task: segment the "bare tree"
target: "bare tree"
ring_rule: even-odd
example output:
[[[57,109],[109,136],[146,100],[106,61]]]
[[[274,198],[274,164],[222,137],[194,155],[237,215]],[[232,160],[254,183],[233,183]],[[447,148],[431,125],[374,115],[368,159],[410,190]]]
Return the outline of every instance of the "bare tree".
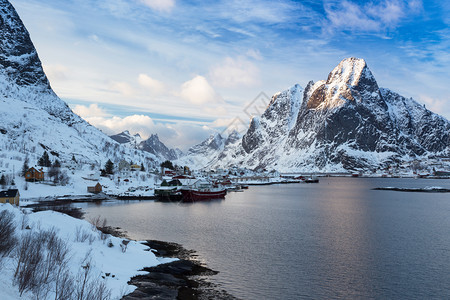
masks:
[[[21,297],[24,291],[30,291],[39,284],[38,280],[38,276],[43,258],[42,249],[44,245],[44,239],[39,235],[34,235],[30,232],[23,235],[18,246],[16,270],[14,276],[15,282],[18,286]]]
[[[8,255],[13,249],[16,243],[15,232],[16,225],[14,219],[14,214],[6,210],[0,211],[0,259]]]

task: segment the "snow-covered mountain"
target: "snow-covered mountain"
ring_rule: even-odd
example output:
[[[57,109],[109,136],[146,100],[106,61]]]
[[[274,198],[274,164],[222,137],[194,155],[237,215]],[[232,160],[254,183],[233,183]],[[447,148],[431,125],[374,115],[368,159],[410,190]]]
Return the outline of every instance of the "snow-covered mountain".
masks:
[[[181,150],[177,149],[169,149],[165,144],[160,141],[157,134],[152,134],[148,139],[144,141],[139,145],[139,149],[153,154],[162,160],[174,160],[178,158],[180,154],[182,154]]]
[[[116,135],[109,136],[114,140],[127,147],[134,149],[139,149],[152,154],[156,156],[159,160],[163,161],[168,160],[175,160],[183,155],[183,153],[179,148],[174,149],[170,149],[163,143],[159,139],[158,134],[152,134],[147,140],[143,140],[139,134],[131,135],[129,131],[125,131]]]
[[[62,162],[70,160],[74,156],[80,162],[92,164],[103,164],[108,159],[116,160],[127,159],[144,163],[149,166],[157,164],[158,159],[153,155],[140,151],[134,151],[120,145],[73,113],[66,103],[54,93],[44,72],[39,58],[28,33],[13,6],[7,0],[0,0],[0,145],[2,157],[19,161],[28,156],[32,165],[45,150],[50,154],[52,160],[57,158]]]
[[[240,141],[234,144],[232,149],[213,155],[207,166],[216,168],[239,165],[254,169],[271,168],[283,171],[336,171],[366,169],[373,169],[432,154],[446,154],[450,152],[450,124],[448,120],[430,111],[412,99],[408,99],[388,89],[379,88],[376,80],[363,59],[349,58],[343,60],[329,75],[326,81],[310,82],[304,90],[298,85],[280,93],[275,94],[263,115],[252,119],[248,130]]]
[[[196,169],[200,169],[206,166],[211,165],[215,162],[220,161],[225,157],[229,156],[233,158],[234,153],[237,144],[239,144],[242,137],[237,131],[233,131],[225,138],[218,133],[210,135],[207,139],[200,143],[189,148],[185,155],[182,156],[174,162],[179,165],[186,165]]]
[[[139,145],[143,142],[143,140],[139,133],[133,135],[127,130],[115,135],[111,135],[110,138],[125,146],[129,148],[135,149],[139,149]]]

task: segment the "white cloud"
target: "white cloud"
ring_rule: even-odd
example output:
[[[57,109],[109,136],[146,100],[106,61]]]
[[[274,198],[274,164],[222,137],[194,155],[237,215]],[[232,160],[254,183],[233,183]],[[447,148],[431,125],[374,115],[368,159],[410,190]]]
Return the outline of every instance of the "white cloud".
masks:
[[[325,10],[327,14],[328,19],[333,27],[341,29],[350,29],[360,31],[376,31],[380,30],[381,24],[367,16],[359,5],[346,1],[340,2],[340,7],[325,6]]]
[[[165,89],[165,85],[162,82],[152,78],[146,74],[139,74],[138,78],[138,82],[139,84],[147,89],[154,94],[159,94],[163,93]]]
[[[100,107],[96,104],[92,104],[88,106],[77,105],[73,107],[73,111],[92,125],[103,131],[107,135],[117,134],[126,130],[133,134],[139,133],[142,138],[146,139],[152,134],[157,134],[162,142],[167,146],[172,148],[176,147],[185,150],[192,146],[201,142],[214,132],[210,127],[200,124],[178,121],[175,123],[162,123],[156,122],[149,116],[140,114],[136,114],[124,117],[113,116]]]
[[[212,107],[204,107],[203,110],[208,114],[214,116],[224,116],[228,114],[228,112],[226,108],[222,106],[216,106]]]
[[[379,20],[383,24],[388,27],[395,26],[405,15],[404,7],[400,2],[396,1],[386,1],[378,5],[371,4],[368,8],[367,11],[370,16],[376,20]]]
[[[262,60],[263,58],[260,51],[257,49],[249,49],[246,53],[247,56],[256,60]]]
[[[73,112],[85,119],[92,118],[104,117],[108,116],[108,113],[103,109],[98,106],[98,104],[92,104],[88,106],[81,105],[77,105],[73,108]]]
[[[148,116],[144,115],[132,115],[123,118],[115,116],[111,118],[107,118],[97,121],[97,124],[92,124],[95,126],[110,134],[114,134],[119,133],[125,130],[129,130],[130,132],[139,133],[144,137],[148,137],[151,133],[155,133],[151,130],[155,128],[155,124],[152,119]]]
[[[305,7],[299,2],[287,1],[253,0],[242,1],[238,0],[233,0],[231,1],[223,1],[221,5],[220,4],[218,9],[225,19],[231,19],[238,23],[259,22],[263,22],[269,24],[278,24],[295,20],[296,17],[295,12],[301,11],[305,11]]]
[[[442,99],[433,98],[427,95],[419,95],[419,97],[418,97],[420,101],[426,104],[426,108],[434,112],[442,115],[442,114],[446,113],[446,111],[448,100],[446,101]]]
[[[221,87],[231,88],[236,87],[249,87],[257,85],[260,81],[259,73],[259,69],[251,62],[243,57],[239,57],[235,59],[230,57],[226,57],[224,61],[220,64],[216,66],[211,70],[210,75],[214,84]]]
[[[422,2],[418,0],[410,1],[390,0],[386,0],[378,3],[370,2],[364,5],[359,5],[349,1],[343,1],[325,5],[325,10],[329,24],[324,25],[334,29],[349,30],[357,32],[381,32],[388,28],[395,28],[404,19],[418,13],[422,10]]]
[[[182,84],[181,89],[180,95],[183,99],[187,100],[196,105],[200,105],[208,103],[212,103],[220,101],[220,97],[215,91],[209,83],[205,77],[198,75],[190,80]]]
[[[99,35],[93,34],[88,37],[89,39],[90,40],[98,43],[99,41],[100,43],[100,38],[97,36]]]
[[[121,82],[113,81],[114,82],[110,82],[109,87],[111,90],[119,93],[125,96],[130,97],[128,96],[133,96],[135,93],[134,89],[131,86],[131,85],[125,82]]]
[[[141,0],[140,2],[154,10],[166,12],[170,12],[175,5],[175,0]]]
[[[76,105],[73,109],[73,111],[94,126],[98,128],[108,135],[117,134],[126,130],[133,134],[139,133],[142,138],[146,139],[152,134],[157,134],[162,142],[167,146],[172,148],[176,147],[185,150],[192,146],[201,142],[214,132],[210,127],[201,124],[189,123],[180,121],[175,123],[168,123],[164,124],[155,122],[152,118],[146,115],[139,115],[137,114],[124,117],[112,116],[96,104],[92,104],[88,106]]]

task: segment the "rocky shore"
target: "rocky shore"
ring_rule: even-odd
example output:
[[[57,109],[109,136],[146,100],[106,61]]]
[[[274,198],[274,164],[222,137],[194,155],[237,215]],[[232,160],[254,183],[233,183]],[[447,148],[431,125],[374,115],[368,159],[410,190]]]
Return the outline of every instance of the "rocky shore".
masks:
[[[372,189],[375,190],[393,191],[406,192],[416,192],[435,193],[449,193],[450,189],[445,188],[441,187],[435,187],[415,188],[411,188],[391,187],[379,187],[377,188]]]
[[[207,277],[218,274],[218,272],[208,268],[198,261],[197,256],[194,250],[188,250],[179,244],[175,243],[153,240],[148,240],[142,244],[149,247],[152,252],[158,257],[178,258],[178,260],[170,263],[162,264],[152,267],[144,268],[143,271],[147,271],[149,274],[135,276],[127,283],[138,287],[135,291],[123,297],[124,300],[149,299],[185,299],[189,300],[204,299],[238,299],[224,290],[219,286],[208,281]],[[52,210],[67,214],[76,218],[82,219],[84,214],[82,209],[70,205],[77,202],[84,202],[86,199],[71,199],[62,201],[43,201],[27,206],[35,211]],[[117,227],[106,226],[97,228],[107,234],[123,238],[126,237],[126,233],[121,228]]]
[[[150,247],[156,256],[165,257],[174,257],[180,259],[173,262],[143,269],[149,274],[135,276],[128,283],[137,286],[137,289],[132,293],[123,297],[124,300],[149,299],[186,299],[190,300],[203,299],[237,299],[216,285],[206,281],[204,277],[216,275],[219,272],[209,269],[196,260],[195,251],[185,249],[179,244],[153,240],[148,240],[144,244]]]

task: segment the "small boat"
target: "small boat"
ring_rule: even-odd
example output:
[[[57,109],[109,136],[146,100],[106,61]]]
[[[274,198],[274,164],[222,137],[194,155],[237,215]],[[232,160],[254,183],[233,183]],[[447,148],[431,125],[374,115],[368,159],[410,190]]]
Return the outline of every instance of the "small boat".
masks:
[[[307,183],[319,183],[319,180],[317,176],[313,175],[313,176],[306,178],[304,182]]]
[[[216,188],[212,187],[210,188],[201,188],[185,189],[181,189],[182,199],[183,202],[188,202],[203,201],[213,199],[224,199],[227,192],[225,188]]]
[[[241,189],[241,187],[240,186],[236,186],[235,185],[231,186],[223,187],[228,191],[226,192],[233,191],[240,191]]]
[[[154,194],[159,200],[164,201],[180,201],[182,196],[179,190],[176,186],[160,186],[155,188],[154,193]]]

